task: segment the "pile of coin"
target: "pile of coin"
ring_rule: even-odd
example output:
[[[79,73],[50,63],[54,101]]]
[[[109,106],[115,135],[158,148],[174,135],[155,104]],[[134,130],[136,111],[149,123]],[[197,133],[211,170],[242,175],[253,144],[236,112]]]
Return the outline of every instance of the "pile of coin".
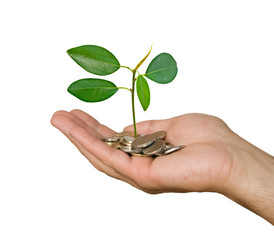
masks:
[[[135,138],[133,133],[123,132],[117,133],[110,137],[103,138],[102,141],[114,148],[119,149],[131,155],[136,156],[150,156],[155,157],[169,154],[182,148],[182,145],[178,146],[174,146],[167,143],[163,140],[166,136],[166,131],[159,131],[154,133],[146,135],[141,135]]]

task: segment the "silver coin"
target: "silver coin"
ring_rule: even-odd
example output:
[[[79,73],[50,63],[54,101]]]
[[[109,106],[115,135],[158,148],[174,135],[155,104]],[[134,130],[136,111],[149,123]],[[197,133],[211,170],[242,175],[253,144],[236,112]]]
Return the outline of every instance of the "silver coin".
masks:
[[[156,139],[156,137],[152,135],[148,134],[150,135],[145,135],[137,138],[132,142],[132,146],[133,148],[146,147],[152,144]]]
[[[146,135],[141,135],[136,138],[134,137],[134,133],[126,132],[115,133],[113,137],[108,137],[101,139],[105,143],[113,148],[119,149],[133,156],[139,156],[143,157],[148,156],[162,156],[176,151],[184,147],[182,146],[174,146],[162,140],[166,135],[166,131],[159,131],[154,133]]]
[[[102,141],[107,142],[114,142],[119,141],[120,137],[116,136],[112,136],[114,137],[107,137],[102,139]]]
[[[150,134],[156,137],[156,139],[164,139],[166,136],[166,132],[164,131],[157,131],[157,132]]]
[[[123,138],[124,142],[126,142],[132,144],[132,142],[137,138],[130,136],[124,136]]]
[[[142,154],[143,150],[142,148],[131,148],[131,152],[130,153],[138,154]]]
[[[162,150],[165,146],[165,142],[162,140],[156,140],[155,142],[143,150],[143,153],[147,155],[154,155],[162,151]]]
[[[137,154],[142,153],[142,148],[132,148],[131,146],[125,145],[121,145],[120,148],[122,150],[125,152],[130,153],[136,153]]]
[[[122,145],[131,146],[131,143],[125,141],[124,137],[123,137],[122,138],[121,137],[119,141]]]
[[[165,150],[167,150],[171,148],[175,147],[175,146],[168,143],[166,143],[166,145],[164,149]]]
[[[125,145],[121,145],[120,148],[122,150],[125,152],[130,152],[132,148],[130,147],[132,146]]]
[[[180,146],[176,146],[170,147],[164,149],[162,155],[166,155],[181,149],[184,147],[181,145]]]

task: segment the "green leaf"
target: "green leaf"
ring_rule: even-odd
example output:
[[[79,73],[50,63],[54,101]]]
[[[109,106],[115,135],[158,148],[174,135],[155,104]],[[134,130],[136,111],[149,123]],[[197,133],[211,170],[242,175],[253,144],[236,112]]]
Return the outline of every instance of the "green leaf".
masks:
[[[140,67],[150,54],[152,49],[153,44],[152,46],[151,44],[151,47],[149,51],[145,57],[139,62],[135,68],[136,70]]]
[[[120,68],[120,64],[119,62],[113,54],[106,49],[102,47],[93,45],[83,45],[85,46],[81,46],[67,50],[68,55],[79,65],[87,71],[94,74],[99,75],[107,75],[113,73],[119,69]]]
[[[88,79],[81,79],[74,82],[67,89],[69,93],[70,93],[79,99],[86,102],[97,102],[105,100],[109,98],[113,95],[118,91],[118,89],[115,84],[109,81],[100,79],[86,78]]]
[[[163,84],[169,83],[174,80],[177,74],[178,69],[177,68],[177,64],[173,57],[170,54],[166,53],[161,53],[152,60],[147,69],[145,75],[148,78],[158,83]]]
[[[145,78],[141,75],[140,74],[137,78],[137,84],[136,82],[137,88],[137,94],[140,102],[144,111],[146,111],[150,103],[150,91],[149,86]]]

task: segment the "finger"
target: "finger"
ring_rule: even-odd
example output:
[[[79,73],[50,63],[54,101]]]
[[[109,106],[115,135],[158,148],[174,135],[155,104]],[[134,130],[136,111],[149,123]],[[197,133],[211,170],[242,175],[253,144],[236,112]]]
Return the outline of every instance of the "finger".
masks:
[[[87,132],[82,127],[79,127],[71,129],[70,134],[73,137],[89,152],[107,166],[114,169],[117,173],[126,178],[130,183],[134,182],[139,188],[147,192],[158,191],[154,176],[150,171],[153,159],[149,157],[138,157],[134,156],[131,158],[123,152],[119,150],[111,148],[101,141],[95,138]]]
[[[152,194],[162,192],[157,189],[150,188],[150,181],[148,177],[149,173],[149,167],[152,162],[151,158],[132,157],[132,159],[126,154],[118,150],[111,148],[99,140],[95,138],[93,140],[103,144],[104,149],[100,151],[99,147],[96,156],[90,151],[89,147],[82,145],[87,145],[92,144],[90,140],[84,141],[84,143],[80,142],[75,135],[73,138],[73,131],[76,131],[77,128],[84,132],[92,137],[84,128],[82,128],[66,116],[60,114],[58,115],[54,115],[52,119],[52,125],[59,129],[63,133],[67,136],[70,140],[79,150],[83,155],[87,157],[94,167],[110,176],[124,181],[141,190]],[[115,151],[124,156],[115,158],[112,164],[111,162],[114,155],[107,150]],[[106,163],[107,161],[111,168]],[[97,158],[102,157],[101,160]],[[107,157],[110,159],[103,159]]]
[[[77,118],[69,112],[64,110],[60,110],[58,111],[53,114],[53,119],[55,116],[62,115],[66,116],[70,118],[78,124],[82,126],[86,125],[81,119]]]
[[[99,139],[101,139],[104,137],[92,128],[88,126],[85,122],[76,116],[74,115],[70,112],[65,111],[61,110],[62,111],[56,111],[58,112],[54,113],[53,118],[56,116],[61,115],[65,116],[69,118],[73,121],[78,125],[84,128],[90,133],[95,136]]]
[[[64,135],[68,137],[68,138],[78,149],[84,156],[88,158],[88,159],[95,168],[100,171],[105,173],[109,176],[122,180],[130,184],[139,189],[142,189],[138,185],[129,179],[126,178],[118,173],[113,169],[108,167],[105,165],[91,154],[74,138],[69,134],[70,130],[78,126],[71,119],[64,115],[60,114],[55,114],[52,119],[52,124],[61,131]]]
[[[114,158],[114,161],[119,162],[119,168],[124,169],[126,164],[130,164],[130,157],[126,154],[121,151],[119,151],[110,147],[90,134],[85,129],[78,125],[66,116],[59,114],[61,115],[54,116],[52,120],[52,124],[60,130],[64,134],[70,139],[71,136],[78,141],[86,150],[88,152],[92,154],[96,158],[102,161],[103,158],[104,164],[109,167],[113,168],[111,159]]]
[[[100,124],[97,120],[86,113],[80,110],[76,109],[71,111],[72,114],[82,120],[88,126],[92,128],[98,132],[100,134],[105,137],[109,137],[114,135],[115,133],[116,132],[109,128],[104,125]]]
[[[150,134],[157,131],[164,131],[168,132],[169,128],[170,130],[170,125],[168,120],[147,120],[149,121],[144,121],[136,124],[137,131],[139,135],[144,134]],[[126,132],[130,132],[134,131],[134,129],[133,125],[131,125],[124,128],[125,133]]]
[[[71,140],[76,147],[77,147],[81,154],[85,156],[94,167],[101,172],[105,173],[107,175],[116,179],[121,180],[127,183],[140,190],[150,193],[159,193],[159,191],[153,191],[149,189],[145,189],[140,186],[135,182],[133,180],[126,177],[115,171],[114,169],[107,166],[100,161],[87,151],[77,140],[72,137],[71,136],[72,139]]]
[[[159,191],[150,189],[139,185],[133,178],[129,176],[130,162],[131,158],[126,154],[118,150],[113,149],[95,138],[93,138],[94,142],[92,144],[92,136],[81,127],[76,127],[71,129],[70,136],[77,141],[76,145],[82,154],[86,156],[90,155],[89,159],[91,163],[96,163],[96,165],[100,167],[101,171],[105,173],[109,176],[122,180],[143,191],[150,193],[159,193]],[[98,152],[94,153],[96,151],[92,151],[92,146]],[[128,166],[126,168],[124,163],[128,162]],[[138,162],[136,158],[134,160],[139,163],[141,162],[139,158]],[[115,154],[117,155],[120,154],[120,156],[116,157]],[[106,164],[107,160],[109,165]],[[110,163],[114,161],[114,164]],[[84,144],[85,146],[81,145]],[[83,140],[83,142],[80,141]]]
[[[97,158],[104,162],[104,164],[116,170],[116,168],[121,170],[123,176],[126,171],[126,169],[128,169],[130,165],[131,159],[128,155],[123,152],[116,149],[114,149],[110,147],[103,142],[95,138],[91,135],[86,132],[83,128],[79,127],[75,127],[70,130],[70,135],[76,139],[86,150],[92,154]]]
[[[134,182],[118,173],[113,169],[109,167],[104,164],[90,153],[75,139],[71,136],[68,136],[68,137],[71,141],[78,149],[83,156],[85,156],[94,167],[101,172],[105,173],[107,175],[116,179],[121,180],[130,184],[135,187],[140,189],[140,187],[135,183]]]
[[[71,136],[71,140],[76,147],[77,147],[81,154],[85,156],[94,167],[101,172],[105,173],[107,175],[116,179],[121,180],[125,182],[142,191],[153,194],[159,193],[162,191],[156,190],[154,190],[142,187],[135,182],[131,179],[124,176],[119,173],[114,169],[107,166],[100,161],[87,151],[77,140],[72,137]]]

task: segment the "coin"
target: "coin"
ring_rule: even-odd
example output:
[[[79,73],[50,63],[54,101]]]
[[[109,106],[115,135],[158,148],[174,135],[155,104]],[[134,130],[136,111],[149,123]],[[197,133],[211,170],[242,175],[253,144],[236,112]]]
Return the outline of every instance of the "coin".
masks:
[[[166,135],[166,131],[159,131],[151,134],[145,135],[141,135],[136,138],[134,137],[134,133],[126,132],[115,133],[112,137],[108,137],[101,139],[105,143],[114,148],[119,149],[127,153],[132,156],[146,157],[144,156],[154,157],[166,155],[183,148],[183,146],[174,146],[168,143],[163,140]]]
[[[120,143],[118,142],[109,142],[105,141],[106,144],[113,148],[117,148],[116,149],[120,148]]]
[[[160,152],[161,152],[161,151],[165,146],[165,142],[162,140],[156,140],[155,142],[148,147],[143,150],[143,153],[147,155],[154,155]]]
[[[131,150],[132,149],[131,146],[125,145],[121,145],[120,148],[122,150],[125,152],[129,153]]]
[[[125,145],[120,145],[120,149],[124,151],[124,152],[131,153],[139,154],[142,153],[142,148],[132,148],[131,146]]]
[[[132,153],[134,152],[130,153],[131,155],[136,156],[142,157],[146,157],[148,156],[142,153]]]
[[[136,138],[132,136],[124,136],[123,138],[125,143],[126,142],[132,144],[132,143]]]
[[[141,147],[146,147],[153,143],[156,139],[156,137],[150,134],[149,135],[145,135],[137,138],[132,142],[132,147],[136,148]]]
[[[123,138],[119,138],[121,139],[119,140],[122,145],[131,146],[131,143],[125,141],[124,137],[121,137]]]
[[[156,132],[150,135],[152,135],[156,137],[156,139],[164,139],[166,136],[166,132],[164,131],[158,131]]]
[[[102,139],[102,141],[107,142],[115,142],[119,140],[120,138],[121,137],[114,136],[112,137],[107,137]]]
[[[164,148],[163,155],[166,155],[178,150],[183,148],[183,146],[181,145],[179,146],[177,146],[169,147],[165,149]]]

